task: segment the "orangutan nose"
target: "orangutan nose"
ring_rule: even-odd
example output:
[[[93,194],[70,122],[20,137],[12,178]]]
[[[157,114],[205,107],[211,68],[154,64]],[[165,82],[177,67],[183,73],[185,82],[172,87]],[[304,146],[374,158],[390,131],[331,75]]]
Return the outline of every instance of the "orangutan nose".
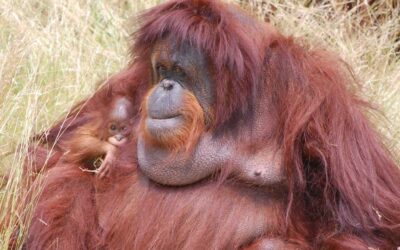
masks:
[[[115,138],[117,141],[121,141],[124,137],[123,135],[119,135],[119,134],[115,136]]]
[[[164,90],[169,91],[173,89],[175,83],[176,82],[171,80],[165,79],[163,81],[162,79],[161,86],[162,86]]]

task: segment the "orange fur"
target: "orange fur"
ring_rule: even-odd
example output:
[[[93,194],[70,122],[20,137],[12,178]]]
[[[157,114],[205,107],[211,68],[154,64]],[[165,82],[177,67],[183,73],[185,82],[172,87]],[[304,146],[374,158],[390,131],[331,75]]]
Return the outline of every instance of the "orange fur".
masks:
[[[68,139],[62,142],[61,145],[65,153],[63,160],[68,162],[77,164],[81,163],[85,164],[85,169],[94,170],[99,173],[100,178],[101,177],[105,176],[109,171],[115,160],[118,153],[118,147],[122,144],[126,143],[130,136],[132,128],[131,115],[132,117],[132,103],[123,97],[115,98],[111,104],[111,109],[108,108],[101,111],[94,112],[87,123],[77,128],[75,133]],[[97,158],[105,156],[100,166],[96,166]]]
[[[140,129],[142,130],[146,141],[152,144],[167,148],[174,152],[182,151],[185,152],[190,152],[197,143],[200,136],[205,131],[205,119],[203,110],[196,98],[190,91],[186,90],[185,91],[183,103],[180,113],[184,118],[185,122],[185,125],[175,130],[171,133],[167,133],[160,135],[156,138],[149,133],[146,127],[147,107],[148,98],[154,90],[153,87],[147,94],[142,104],[142,116]]]
[[[81,127],[79,127],[73,135],[69,139],[62,142],[61,146],[65,152],[63,159],[68,162],[75,163],[81,163],[87,161],[94,161],[96,158],[106,154],[111,151],[114,146],[106,141],[107,137],[103,124],[104,119],[98,114],[96,114],[91,121]]]
[[[78,169],[83,164],[72,164],[58,161],[57,166],[48,171],[41,195],[32,220],[24,249],[49,249],[53,242],[60,242],[58,249],[236,249],[249,246],[254,248],[269,247],[273,249],[394,249],[400,245],[400,191],[398,167],[363,113],[365,106],[347,87],[354,82],[351,71],[337,58],[324,51],[301,46],[293,39],[282,36],[271,28],[246,17],[240,11],[213,0],[174,0],[154,8],[142,16],[142,26],[134,36],[135,44],[131,51],[135,56],[127,69],[122,71],[88,101],[89,105],[83,114],[79,112],[77,121],[86,121],[84,117],[111,103],[109,98],[115,93],[123,93],[135,99],[135,113],[142,102],[142,119],[147,113],[143,99],[151,81],[150,58],[152,49],[161,37],[170,35],[178,43],[187,42],[209,56],[214,82],[213,124],[216,130],[224,132],[234,145],[244,144],[236,136],[244,137],[253,124],[261,124],[263,135],[271,135],[276,148],[281,149],[286,180],[282,186],[272,186],[270,190],[259,187],[251,187],[226,179],[217,183],[214,178],[180,187],[163,186],[149,180],[138,168],[135,138],[122,148],[115,166],[129,170],[106,180],[100,180]],[[195,137],[193,116],[200,114],[193,104],[195,99],[185,101],[186,116],[192,117],[186,124],[188,134],[186,138],[180,132],[162,140],[165,146],[182,149],[178,142],[188,148],[190,136]],[[49,130],[48,142],[53,143],[63,128],[59,123]],[[272,142],[259,135],[257,139],[249,138],[249,143],[265,146]],[[71,122],[63,138],[76,133],[81,123]],[[255,113],[255,105],[260,105],[266,112]],[[260,224],[267,230],[257,231]]]

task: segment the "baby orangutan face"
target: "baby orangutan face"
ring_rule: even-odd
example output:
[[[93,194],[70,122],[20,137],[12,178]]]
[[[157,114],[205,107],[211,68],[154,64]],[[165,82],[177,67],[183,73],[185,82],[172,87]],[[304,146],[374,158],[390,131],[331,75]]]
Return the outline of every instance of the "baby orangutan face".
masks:
[[[114,145],[120,145],[126,143],[128,138],[130,134],[130,130],[132,129],[132,126],[130,122],[126,120],[122,121],[114,121],[110,122],[109,127],[109,129],[108,134],[109,132],[108,142],[109,142]]]
[[[131,117],[128,115],[130,114],[129,109],[131,106],[130,102],[124,98],[121,98],[116,101],[113,109],[110,115],[108,125],[108,142],[116,146],[126,143],[131,132],[133,124]]]

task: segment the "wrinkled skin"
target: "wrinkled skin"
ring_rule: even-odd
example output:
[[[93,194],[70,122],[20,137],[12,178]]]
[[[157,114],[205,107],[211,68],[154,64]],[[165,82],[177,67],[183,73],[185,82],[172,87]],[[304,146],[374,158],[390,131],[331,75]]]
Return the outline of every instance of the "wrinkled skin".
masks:
[[[260,185],[266,185],[280,183],[285,178],[281,166],[279,152],[273,152],[272,148],[266,147],[255,153],[243,155],[243,151],[237,148],[238,143],[231,137],[227,138],[222,136],[216,137],[209,133],[203,133],[190,156],[185,152],[173,153],[167,148],[149,143],[143,139],[143,135],[139,135],[138,144],[138,156],[140,168],[149,178],[158,183],[166,185],[176,186],[192,184],[219,171],[221,166],[231,165],[235,170],[233,171],[238,177],[251,184]],[[146,122],[146,128],[153,137],[157,138],[163,134],[168,134],[180,129],[185,124],[179,109],[183,104],[184,90],[188,90],[195,95],[207,117],[212,118],[210,112],[213,101],[212,83],[209,70],[206,63],[207,59],[197,50],[187,45],[177,46],[172,42],[161,41],[155,46],[151,59],[153,75],[155,86],[147,100],[147,116],[143,118]],[[261,135],[266,131],[259,131]]]
[[[30,249],[46,249],[59,241],[65,249],[84,249],[98,247],[102,249],[253,249],[393,249],[398,246],[399,230],[399,170],[361,111],[364,107],[354,94],[348,92],[347,84],[353,82],[352,73],[342,61],[328,52],[298,43],[296,39],[284,36],[231,5],[212,0],[172,0],[153,8],[141,16],[141,26],[134,35],[132,63],[92,97],[83,115],[72,112],[81,122],[71,123],[64,138],[75,134],[83,121],[98,109],[100,104],[109,105],[111,96],[120,95],[132,98],[135,108],[135,122],[138,126],[131,141],[120,147],[120,153],[109,179],[100,179],[79,170],[79,165],[60,162],[50,171],[32,221],[26,246]],[[59,123],[49,130],[49,138],[57,138],[63,123]]]
[[[228,164],[234,167],[233,172],[240,179],[255,185],[272,185],[280,183],[285,179],[279,158],[279,153],[276,154],[268,148],[261,150],[256,154],[243,155],[239,153],[238,149],[233,142],[227,142],[224,140],[213,139],[211,135],[205,133],[200,140],[193,154],[189,158],[186,154],[177,155],[172,159],[169,157],[171,152],[164,148],[147,145],[140,136],[138,140],[138,158],[141,169],[146,176],[158,183],[166,185],[178,186],[192,184],[205,178],[220,170],[220,167]]]
[[[275,215],[273,220],[268,220],[265,214],[252,211],[246,216],[250,221],[241,221],[243,227],[239,227],[237,232],[238,238],[232,237],[233,241],[238,241],[244,243],[252,241],[272,228],[279,227],[275,220],[280,221],[282,210],[274,210],[283,205],[285,174],[281,164],[280,152],[273,147],[271,143],[259,142],[258,137],[265,137],[273,128],[273,122],[265,125],[265,117],[270,117],[269,111],[266,107],[266,98],[259,98],[264,101],[257,104],[258,115],[251,125],[247,129],[242,128],[242,136],[248,139],[236,138],[229,134],[217,135],[209,130],[212,122],[212,108],[214,101],[213,83],[205,55],[196,49],[187,45],[181,46],[176,46],[173,40],[165,41],[156,44],[151,57],[153,86],[145,102],[147,112],[141,117],[145,122],[145,128],[152,138],[157,141],[165,134],[173,134],[185,127],[185,117],[181,112],[182,106],[187,105],[184,101],[185,91],[190,91],[199,103],[205,115],[205,128],[191,151],[175,150],[148,140],[142,130],[138,135],[137,150],[139,167],[144,176],[159,184],[170,186],[179,186],[192,185],[220,172],[234,178],[243,187],[247,185],[260,187],[257,189],[241,190],[256,199],[245,205],[252,207],[261,206],[257,201],[261,191],[265,197],[264,209]],[[256,248],[285,249],[284,241],[277,239],[264,239],[263,243],[257,243]],[[233,186],[225,189],[240,190]],[[238,214],[238,221],[243,214]]]
[[[207,69],[207,62],[203,55],[198,50],[194,49],[187,45],[178,46],[173,43],[164,41],[157,44],[152,53],[151,60],[153,75],[153,81],[155,85],[155,89],[148,98],[148,113],[146,119],[146,125],[152,136],[157,137],[161,134],[170,133],[182,126],[183,121],[180,113],[180,109],[183,104],[183,97],[186,89],[193,93],[202,108],[205,112],[206,117],[210,117],[209,109],[213,102],[212,85],[209,73]]]

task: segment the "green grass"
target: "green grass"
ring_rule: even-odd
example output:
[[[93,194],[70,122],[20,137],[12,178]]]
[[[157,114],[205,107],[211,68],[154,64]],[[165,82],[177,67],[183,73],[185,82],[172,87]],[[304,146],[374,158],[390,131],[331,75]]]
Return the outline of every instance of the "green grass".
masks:
[[[107,78],[125,66],[128,60],[129,35],[136,27],[130,16],[161,1],[131,0],[94,1],[26,0],[0,0],[0,188],[0,223],[8,212],[14,222],[20,219],[16,213],[17,198],[21,188],[21,179],[22,167],[28,139],[33,134],[47,128],[56,120],[64,116],[70,107],[79,100],[91,95],[100,81]],[[242,2],[262,18],[267,18],[284,33],[303,38],[307,42],[326,47],[342,56],[354,69],[361,82],[359,94],[376,105],[384,116],[370,116],[385,137],[385,142],[399,161],[400,142],[400,53],[395,50],[400,48],[400,24],[395,16],[400,14],[399,6],[393,7],[390,0],[381,1],[373,6],[358,5],[347,11],[343,6],[343,0],[334,4],[309,1],[308,7],[295,0],[287,1],[271,0],[269,4],[261,4],[262,1],[248,0]],[[0,249],[6,249],[13,227],[0,227]]]

